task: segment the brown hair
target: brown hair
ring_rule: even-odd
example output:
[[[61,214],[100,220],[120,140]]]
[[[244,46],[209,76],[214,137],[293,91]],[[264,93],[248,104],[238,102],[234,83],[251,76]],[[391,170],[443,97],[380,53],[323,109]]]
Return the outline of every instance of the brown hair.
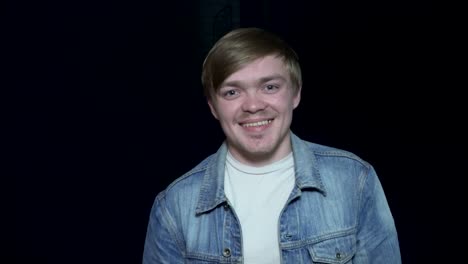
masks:
[[[208,99],[212,99],[214,95],[226,78],[243,67],[245,65],[257,59],[270,55],[277,55],[277,57],[282,58],[290,74],[290,76],[295,92],[298,92],[302,84],[301,71],[297,55],[289,45],[277,36],[262,29],[256,28],[240,28],[232,30],[217,41],[207,55],[203,64],[202,75],[202,83],[205,95]]]

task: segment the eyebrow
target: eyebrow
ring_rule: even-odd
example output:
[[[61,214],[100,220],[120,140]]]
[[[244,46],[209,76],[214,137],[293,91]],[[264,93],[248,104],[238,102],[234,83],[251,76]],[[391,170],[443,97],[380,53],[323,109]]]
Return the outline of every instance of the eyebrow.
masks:
[[[260,78],[259,83],[265,83],[273,80],[277,80],[286,81],[286,78],[279,74],[275,74],[275,75],[268,76]]]
[[[259,79],[256,83],[258,84],[262,84],[270,81],[277,80],[286,81],[286,78],[279,74],[273,74],[275,75],[266,76]],[[244,82],[238,80],[235,80],[231,81],[223,82],[220,88],[228,86],[229,87],[242,87],[242,83]]]

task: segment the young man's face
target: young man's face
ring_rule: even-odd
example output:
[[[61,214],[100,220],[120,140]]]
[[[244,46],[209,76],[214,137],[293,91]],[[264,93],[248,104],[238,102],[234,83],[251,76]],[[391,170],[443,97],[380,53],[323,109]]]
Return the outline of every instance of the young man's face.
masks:
[[[289,73],[281,59],[271,55],[254,61],[231,75],[224,81],[219,90],[208,102],[212,113],[218,119],[227,138],[228,147],[233,156],[240,161],[250,165],[259,166],[281,159],[291,151],[289,132],[293,111],[300,102],[300,90],[295,94]]]

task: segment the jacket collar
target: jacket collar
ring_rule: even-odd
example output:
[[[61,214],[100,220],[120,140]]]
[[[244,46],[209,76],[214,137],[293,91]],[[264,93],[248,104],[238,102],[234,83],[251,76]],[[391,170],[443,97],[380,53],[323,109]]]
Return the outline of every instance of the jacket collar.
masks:
[[[224,192],[224,177],[227,152],[227,146],[225,141],[208,162],[201,187],[197,206],[196,210],[196,214],[201,214],[211,210],[223,203],[228,202]],[[312,188],[317,190],[324,194],[326,193],[321,178],[318,168],[315,155],[306,142],[302,140],[290,131],[291,142],[295,166],[295,186],[293,192],[295,193],[301,190]]]
[[[302,190],[308,188],[316,189],[326,195],[326,191],[322,181],[318,166],[316,155],[315,155],[311,145],[307,142],[302,140],[291,132],[291,141],[295,165],[295,184],[298,188]]]

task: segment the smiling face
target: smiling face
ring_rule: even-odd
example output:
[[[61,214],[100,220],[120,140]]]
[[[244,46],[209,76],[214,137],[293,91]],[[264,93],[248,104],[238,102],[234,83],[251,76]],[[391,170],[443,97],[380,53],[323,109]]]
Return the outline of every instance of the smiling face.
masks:
[[[291,152],[289,132],[293,111],[300,102],[300,88],[298,92],[293,89],[289,71],[285,67],[282,59],[275,56],[270,55],[254,61],[230,75],[222,84],[213,97],[208,102],[212,113],[219,121],[227,139],[228,149],[235,158],[244,163],[255,166],[262,166],[281,159]]]

